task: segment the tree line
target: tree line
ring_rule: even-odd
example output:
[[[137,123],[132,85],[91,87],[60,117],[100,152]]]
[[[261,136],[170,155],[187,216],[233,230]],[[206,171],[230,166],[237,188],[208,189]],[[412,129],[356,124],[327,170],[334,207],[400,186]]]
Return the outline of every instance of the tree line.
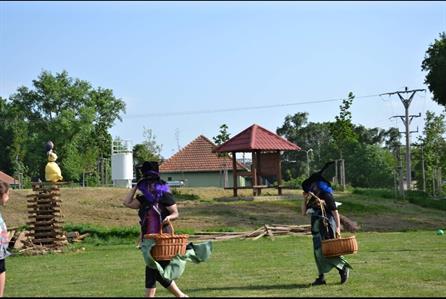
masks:
[[[59,158],[58,163],[63,170],[64,180],[80,183],[86,179],[89,186],[102,185],[106,182],[111,182],[109,170],[105,181],[102,174],[104,161],[110,162],[112,137],[109,132],[115,121],[122,121],[121,114],[125,112],[126,105],[123,100],[115,97],[111,89],[93,87],[91,83],[84,80],[71,78],[66,71],[54,74],[48,71],[42,71],[38,78],[32,81],[33,88],[22,86],[7,99],[0,97],[0,170],[22,180],[25,187],[34,179],[44,178],[44,169],[47,161],[45,146],[48,140],[52,140]],[[328,161],[340,159],[345,160],[345,172],[348,183],[353,186],[364,187],[389,187],[394,186],[399,164],[405,153],[400,141],[401,136],[397,128],[384,129],[367,127],[352,124],[350,108],[354,100],[354,95],[350,92],[340,105],[340,110],[334,121],[315,123],[308,121],[308,113],[300,112],[286,116],[283,123],[275,132],[303,148],[302,152],[286,152],[283,157],[283,179],[296,183],[307,175],[308,166],[314,172]],[[412,148],[414,177],[419,185],[422,181],[427,191],[433,192],[443,185],[437,180],[446,172],[445,117],[444,113],[439,115],[427,111],[423,133]],[[446,36],[443,31],[427,51],[421,67],[427,73],[425,82],[433,94],[433,100],[446,107]],[[162,146],[158,144],[150,128],[144,128],[144,142],[133,147],[134,160],[137,165],[145,160],[156,160],[162,162],[161,150]],[[229,137],[226,126],[222,128],[225,140]],[[217,136],[214,141],[220,141]]]

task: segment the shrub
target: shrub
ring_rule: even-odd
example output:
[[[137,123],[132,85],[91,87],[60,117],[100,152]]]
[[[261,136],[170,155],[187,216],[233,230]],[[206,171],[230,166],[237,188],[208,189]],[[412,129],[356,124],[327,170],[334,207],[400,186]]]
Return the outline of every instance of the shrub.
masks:
[[[199,200],[200,198],[199,196],[195,194],[191,194],[181,193],[181,191],[175,188],[172,188],[172,194],[174,195],[176,200]]]
[[[358,188],[353,188],[352,194],[353,193],[354,194],[371,196],[375,197],[379,197],[384,198],[391,199],[395,198],[395,195],[393,190],[389,189],[382,189]]]
[[[433,199],[426,193],[422,191],[407,191],[407,200],[411,203],[424,207],[428,208],[432,208],[446,211],[446,201],[444,200],[437,200]]]

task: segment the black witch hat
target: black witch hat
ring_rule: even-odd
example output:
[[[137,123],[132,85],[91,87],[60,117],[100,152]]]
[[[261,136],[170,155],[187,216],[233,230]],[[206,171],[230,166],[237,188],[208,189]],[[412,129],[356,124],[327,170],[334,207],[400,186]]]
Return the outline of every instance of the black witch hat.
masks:
[[[312,183],[318,181],[322,181],[326,183],[331,187],[331,186],[330,182],[323,177],[322,174],[329,166],[335,163],[334,161],[329,161],[317,172],[314,173],[310,175],[310,177],[303,181],[302,184],[302,188],[305,192],[309,192],[310,191],[310,187]]]
[[[159,171],[159,165],[157,161],[146,161],[141,165],[143,166],[138,167],[140,171],[143,178],[148,179],[158,179],[160,178]]]

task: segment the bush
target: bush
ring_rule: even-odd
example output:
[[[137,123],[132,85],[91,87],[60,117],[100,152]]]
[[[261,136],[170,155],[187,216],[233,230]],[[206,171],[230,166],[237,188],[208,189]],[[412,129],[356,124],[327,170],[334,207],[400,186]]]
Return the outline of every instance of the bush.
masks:
[[[302,182],[308,177],[304,176],[302,176],[295,178],[291,178],[290,180],[286,181],[284,181],[283,185],[289,188],[296,189],[301,189],[302,187]]]
[[[407,191],[407,199],[410,203],[418,205],[424,207],[428,208],[432,208],[446,211],[446,201],[444,200],[437,200],[433,199],[426,193],[422,191]]]
[[[111,238],[137,238],[140,234],[140,229],[138,226],[126,227],[121,227],[107,228],[99,226],[95,226],[87,224],[66,224],[63,229],[68,232],[76,231],[82,234],[89,233],[92,238],[104,239],[107,240]]]
[[[176,200],[199,200],[200,198],[198,195],[194,194],[189,194],[181,193],[181,191],[175,188],[172,188],[172,193],[174,196]]]
[[[379,197],[389,199],[394,199],[395,197],[394,191],[390,189],[382,189],[376,188],[378,189],[364,188],[353,188],[352,194],[353,193],[354,194],[371,196],[375,197]]]

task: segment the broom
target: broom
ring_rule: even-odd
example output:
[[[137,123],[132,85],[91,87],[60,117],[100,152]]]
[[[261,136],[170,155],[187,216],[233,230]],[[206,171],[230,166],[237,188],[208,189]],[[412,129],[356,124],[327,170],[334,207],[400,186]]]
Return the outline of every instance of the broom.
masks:
[[[354,221],[343,215],[338,212],[340,217],[341,228],[343,231],[347,231],[353,233],[360,229],[360,226]]]

